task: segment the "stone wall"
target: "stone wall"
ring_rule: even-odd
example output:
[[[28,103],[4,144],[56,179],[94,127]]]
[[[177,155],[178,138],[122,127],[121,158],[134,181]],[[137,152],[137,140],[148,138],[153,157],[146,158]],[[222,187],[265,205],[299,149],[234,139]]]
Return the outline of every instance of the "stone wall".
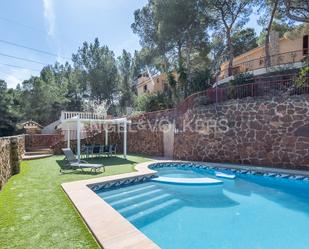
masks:
[[[303,95],[247,98],[222,102],[218,104],[208,104],[204,96],[196,94],[189,97],[175,109],[147,113],[131,118],[132,124],[128,133],[128,153],[133,153],[160,156],[164,156],[164,135],[160,127],[166,123],[173,122],[176,128],[174,133],[174,158],[192,161],[204,161],[234,163],[268,166],[309,170],[309,95]],[[113,132],[109,134],[109,144],[118,144],[118,152],[122,152],[122,133]],[[90,140],[84,140],[83,143],[97,143],[104,144],[104,134],[99,134]],[[61,154],[60,148],[67,146],[63,143],[56,146]],[[76,146],[72,141],[72,147]]]
[[[3,186],[12,175],[19,173],[19,165],[23,155],[25,151],[25,138],[23,134],[22,136],[4,137],[0,138],[0,190],[1,190]]]
[[[302,96],[266,98],[250,98],[225,102],[217,105],[199,106],[188,110],[182,117],[184,123],[193,122],[194,120],[199,119],[216,123],[219,120],[225,120],[228,128],[225,132],[217,132],[211,125],[209,130],[195,130],[183,131],[175,134],[174,155],[175,159],[237,163],[309,170],[309,95],[302,95]],[[183,124],[178,122],[179,127]]]
[[[147,130],[142,130],[138,132],[132,131],[127,133],[127,153],[150,155],[155,156],[163,156],[163,133],[158,131],[151,132]],[[117,152],[122,153],[123,151],[123,133],[111,132],[109,136],[108,144],[117,144]],[[105,144],[105,134],[98,134],[93,137],[81,140],[81,144]],[[52,148],[55,154],[62,154],[61,148],[65,148],[67,146],[67,142],[62,141],[52,146]],[[71,141],[70,145],[73,150],[76,151],[76,140]]]
[[[48,148],[58,143],[64,139],[64,136],[61,134],[29,134],[25,136],[25,142],[26,148],[30,148],[43,147]]]

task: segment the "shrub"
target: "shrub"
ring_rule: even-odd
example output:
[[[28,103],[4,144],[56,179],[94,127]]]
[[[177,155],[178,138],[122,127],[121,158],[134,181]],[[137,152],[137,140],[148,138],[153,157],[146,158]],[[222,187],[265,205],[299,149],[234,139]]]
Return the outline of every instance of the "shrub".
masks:
[[[135,107],[137,111],[143,111],[148,112],[166,109],[171,108],[173,106],[170,99],[163,93],[147,93],[140,96],[138,96],[135,102]]]
[[[253,74],[249,73],[240,73],[235,76],[233,80],[230,80],[229,84],[232,86],[242,85],[251,83],[253,79]]]
[[[295,81],[295,86],[299,88],[300,87],[308,87],[309,83],[308,81],[309,75],[309,66],[305,66],[307,67],[303,67],[299,73],[299,74],[296,80]]]

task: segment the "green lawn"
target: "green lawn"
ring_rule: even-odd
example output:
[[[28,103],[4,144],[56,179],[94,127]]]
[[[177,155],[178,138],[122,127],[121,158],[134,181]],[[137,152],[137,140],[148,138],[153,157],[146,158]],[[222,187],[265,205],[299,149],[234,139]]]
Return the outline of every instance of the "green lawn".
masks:
[[[86,179],[130,172],[134,171],[134,164],[150,160],[149,158],[137,156],[128,156],[127,161],[120,157],[99,159],[106,165],[106,172],[95,175],[84,173],[73,173],[59,174],[59,164],[63,158],[62,156],[54,156],[49,158],[22,162],[21,167],[21,173],[12,177],[4,187],[0,194],[0,248],[29,248],[33,249],[42,248],[63,248],[67,249],[88,248],[99,248],[99,247],[72,204],[61,188],[60,184],[64,182]],[[88,162],[99,162],[93,159]]]

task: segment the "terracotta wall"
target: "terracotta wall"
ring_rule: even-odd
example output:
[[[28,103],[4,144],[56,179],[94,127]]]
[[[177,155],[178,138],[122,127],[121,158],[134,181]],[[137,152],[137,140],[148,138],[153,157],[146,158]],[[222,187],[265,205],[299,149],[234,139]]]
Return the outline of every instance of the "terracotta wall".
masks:
[[[127,133],[127,153],[150,155],[155,156],[163,156],[163,136],[162,132],[155,131],[151,132],[146,130],[137,132],[133,131]],[[123,133],[111,132],[109,136],[108,144],[117,144],[117,152],[122,153],[123,151]],[[80,144],[98,144],[105,145],[105,134],[98,134],[91,138],[83,139]],[[55,154],[62,154],[61,148],[65,148],[67,146],[67,142],[62,141],[52,146],[52,148]],[[76,153],[76,140],[70,142],[70,146]]]
[[[63,135],[59,134],[34,134],[30,135],[31,134],[27,135],[26,134],[25,141],[26,148],[45,147],[48,148],[54,145],[63,140]]]
[[[6,137],[0,138],[0,190],[1,190],[3,186],[12,175],[19,173],[19,165],[23,155],[25,151],[25,138],[23,135],[21,136]]]

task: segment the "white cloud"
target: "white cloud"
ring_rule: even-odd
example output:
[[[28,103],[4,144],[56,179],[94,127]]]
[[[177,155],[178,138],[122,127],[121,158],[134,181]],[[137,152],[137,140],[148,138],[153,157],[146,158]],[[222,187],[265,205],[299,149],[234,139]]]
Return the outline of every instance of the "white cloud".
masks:
[[[55,18],[54,7],[53,0],[43,0],[44,13],[44,17],[45,17],[47,23],[48,35],[53,36],[54,36],[55,32]]]
[[[24,69],[19,69],[15,70],[16,69],[12,70],[7,74],[5,76],[3,79],[6,81],[8,89],[9,88],[14,88],[18,85],[16,84],[21,84],[24,80],[28,79],[32,76],[30,75],[34,75],[30,70]]]

